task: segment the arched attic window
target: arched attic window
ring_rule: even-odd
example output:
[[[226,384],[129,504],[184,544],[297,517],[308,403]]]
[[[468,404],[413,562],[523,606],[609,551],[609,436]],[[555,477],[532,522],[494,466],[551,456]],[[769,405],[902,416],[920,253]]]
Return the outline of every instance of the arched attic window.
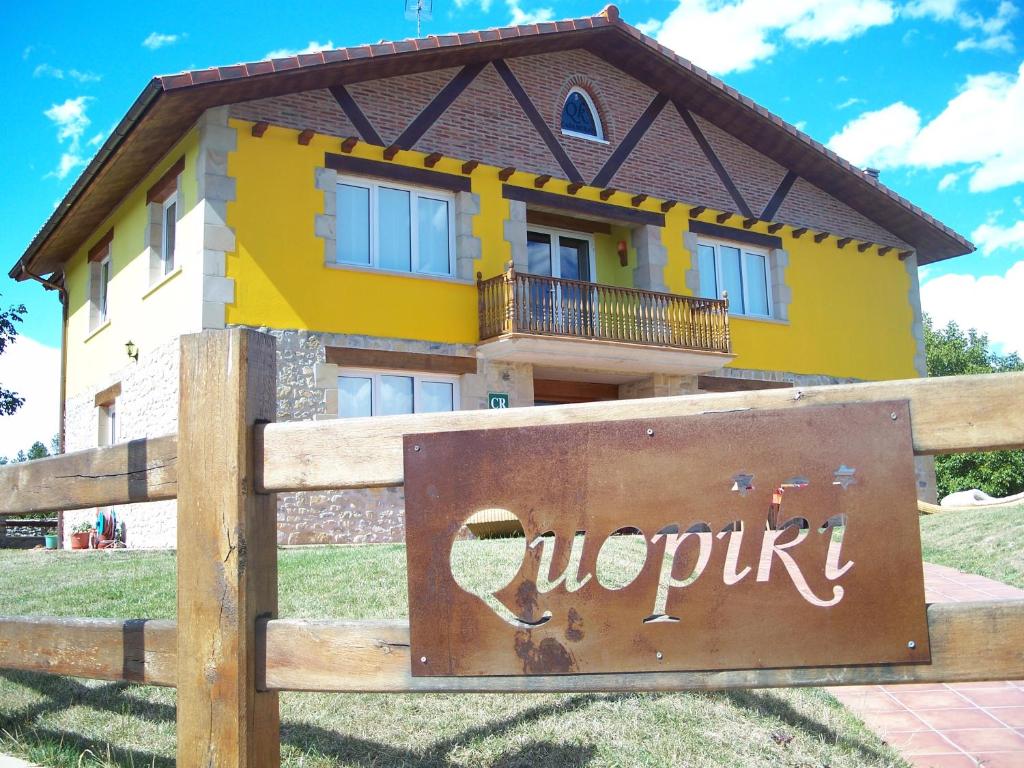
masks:
[[[562,133],[603,142],[604,136],[599,114],[593,101],[589,94],[580,88],[574,87],[569,92],[564,103],[561,118]]]

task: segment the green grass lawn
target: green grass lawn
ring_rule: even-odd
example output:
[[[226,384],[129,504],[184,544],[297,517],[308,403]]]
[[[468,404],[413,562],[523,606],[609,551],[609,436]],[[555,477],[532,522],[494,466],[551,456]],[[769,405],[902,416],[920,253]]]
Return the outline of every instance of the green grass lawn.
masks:
[[[804,689],[656,695],[354,695],[291,693],[281,695],[283,763],[295,767],[348,766],[372,768],[387,766],[708,766],[820,768],[908,765],[824,690]],[[50,766],[112,765],[137,767],[174,765],[174,690],[0,671],[0,750]],[[84,554],[0,551],[0,615],[23,614],[172,618],[175,610],[175,558],[172,553],[106,552]],[[280,552],[280,614],[285,617],[401,617],[406,615],[405,548],[397,544],[288,551]],[[500,568],[514,562],[517,541],[466,543],[464,572],[475,571],[482,583],[500,577]]]
[[[989,509],[942,513],[921,517],[921,524],[923,555],[926,561],[957,568],[965,572],[978,574],[1019,587],[1024,589],[1024,505],[999,510]]]

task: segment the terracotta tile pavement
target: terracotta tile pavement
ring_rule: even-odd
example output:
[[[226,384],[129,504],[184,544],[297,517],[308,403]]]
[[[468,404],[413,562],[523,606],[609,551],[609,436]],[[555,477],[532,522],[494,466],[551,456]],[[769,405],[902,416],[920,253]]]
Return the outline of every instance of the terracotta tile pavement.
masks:
[[[902,753],[915,768],[1024,768],[1024,681],[974,683],[891,685],[834,688],[830,691],[859,716],[887,742]],[[925,563],[925,589],[928,602],[948,602],[1024,598],[1024,591],[977,575],[965,574],[951,568]]]

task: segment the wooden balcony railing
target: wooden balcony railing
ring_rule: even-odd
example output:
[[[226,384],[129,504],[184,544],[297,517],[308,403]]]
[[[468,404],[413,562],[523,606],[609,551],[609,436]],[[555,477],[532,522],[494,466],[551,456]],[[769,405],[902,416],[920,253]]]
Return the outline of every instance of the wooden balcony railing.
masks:
[[[626,288],[510,271],[479,282],[480,339],[484,340],[511,333],[535,334],[616,341],[727,353],[731,351],[727,297],[717,300]]]

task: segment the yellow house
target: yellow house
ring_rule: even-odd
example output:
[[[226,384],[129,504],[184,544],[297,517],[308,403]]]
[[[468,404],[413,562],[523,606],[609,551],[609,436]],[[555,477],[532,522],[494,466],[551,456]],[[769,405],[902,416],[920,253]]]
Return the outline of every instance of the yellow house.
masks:
[[[226,325],[259,328],[277,337],[279,419],[323,419],[763,388],[924,376],[917,267],[970,252],[972,244],[880,183],[876,171],[855,168],[806,135],[629,26],[611,5],[596,17],[356,47],[154,78],[10,272],[16,280],[35,278],[62,292],[65,310],[63,433],[67,451],[175,430],[178,394],[177,337]],[[286,543],[393,540],[403,535],[400,491],[288,494],[279,500],[279,538]],[[171,545],[175,536],[173,502],[118,509],[131,546]],[[923,470],[921,495],[933,493]]]

